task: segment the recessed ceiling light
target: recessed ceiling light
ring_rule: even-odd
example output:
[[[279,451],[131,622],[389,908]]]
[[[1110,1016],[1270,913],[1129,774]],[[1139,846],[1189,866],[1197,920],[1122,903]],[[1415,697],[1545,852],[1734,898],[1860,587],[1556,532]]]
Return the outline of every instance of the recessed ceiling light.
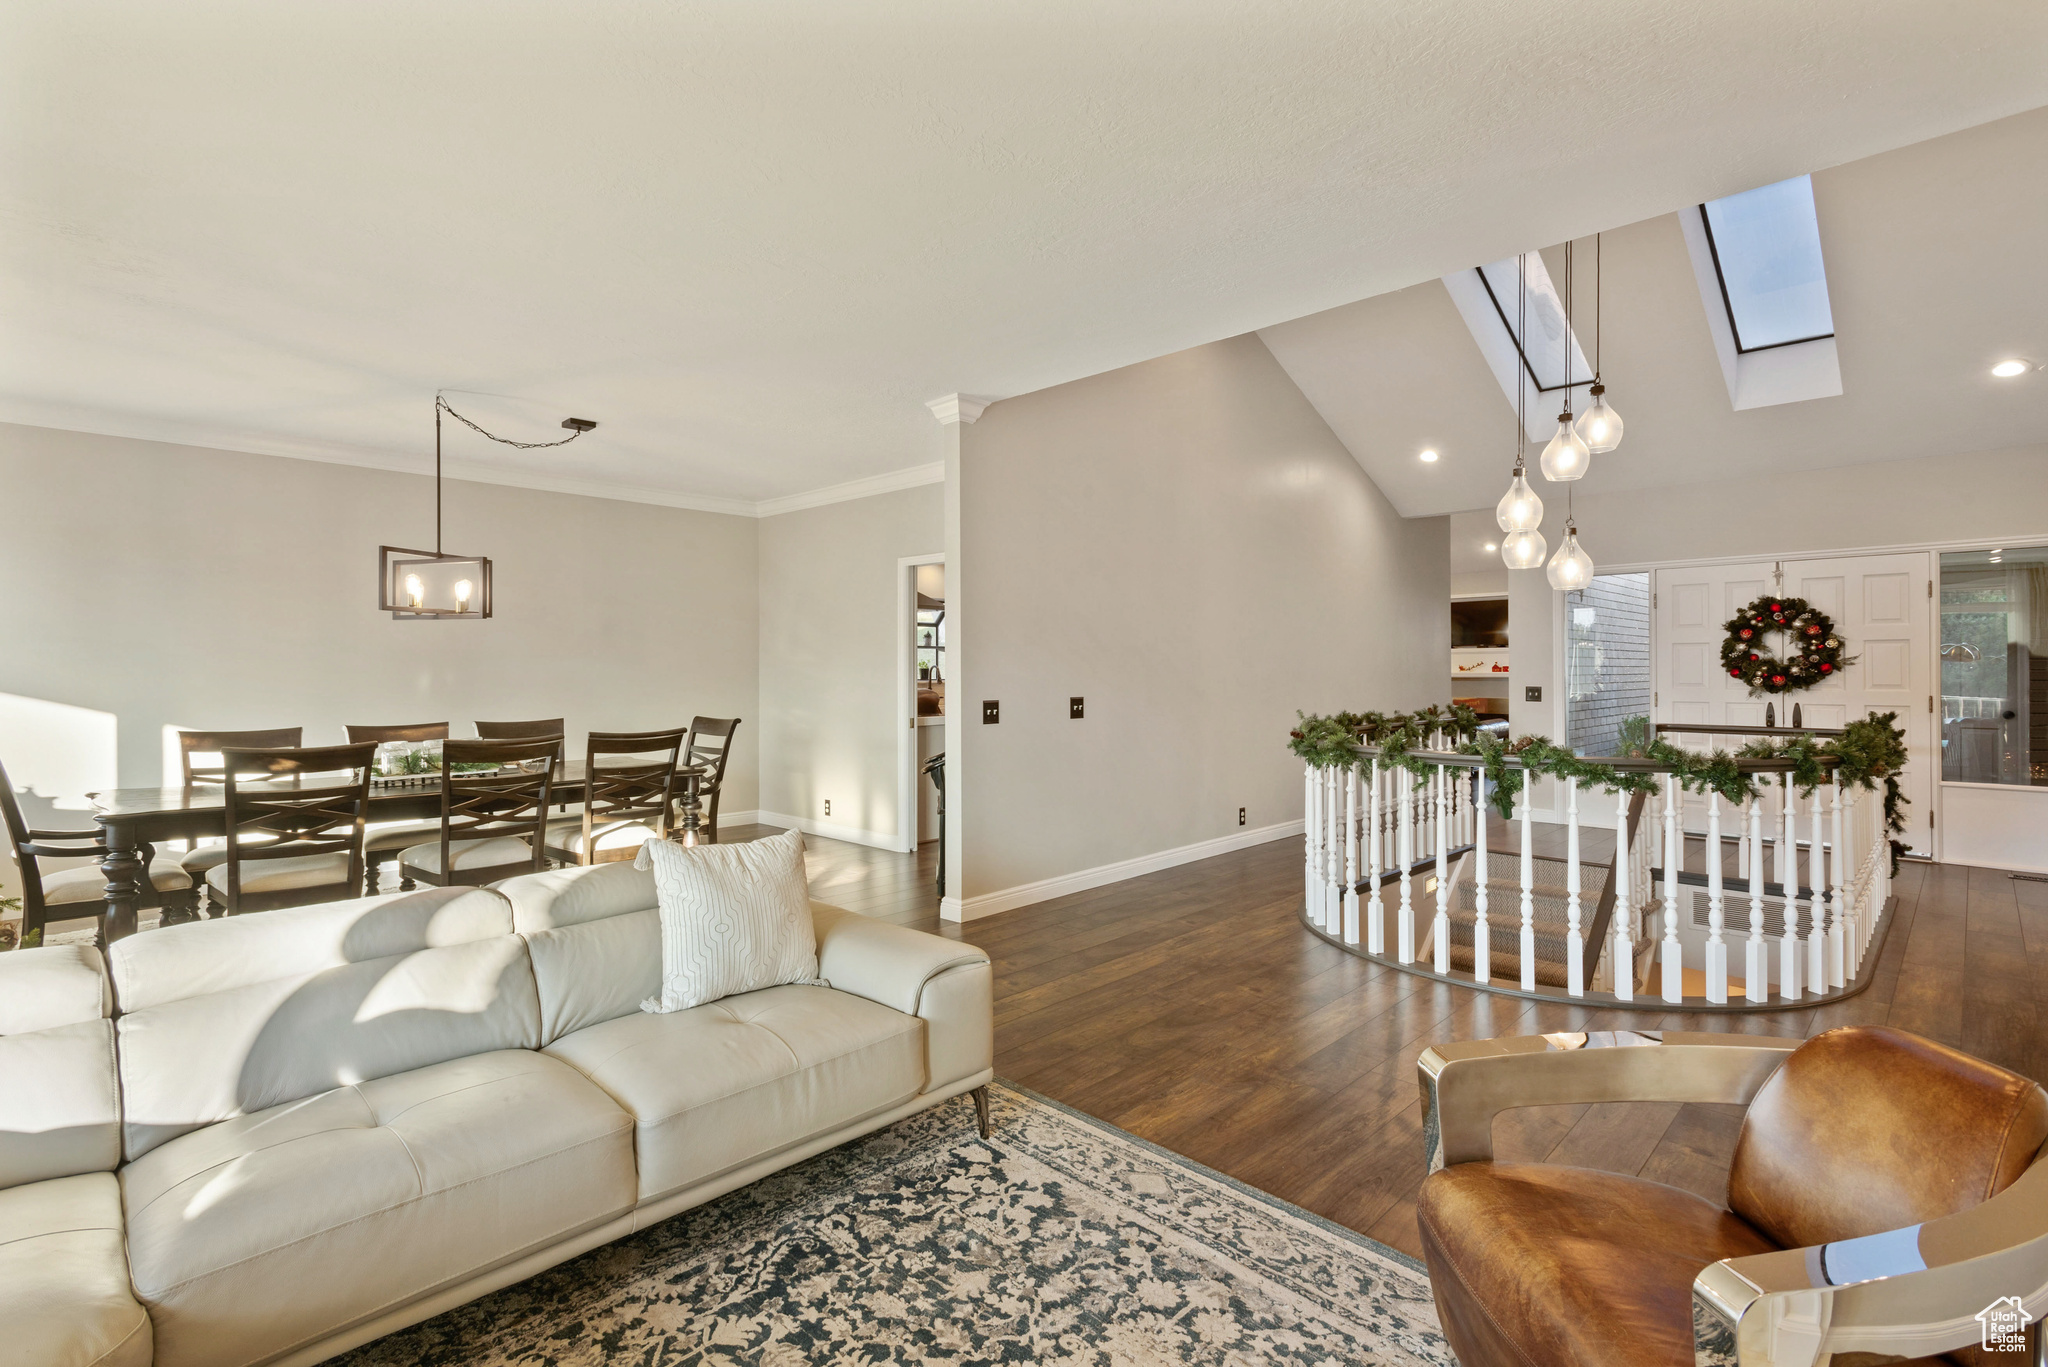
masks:
[[[2009,378],[2023,374],[2033,368],[2028,361],[2017,359],[2008,359],[1999,362],[1992,367],[1991,373],[1996,377]]]
[[[1422,462],[1427,463],[1434,463],[1439,459],[1439,455],[1437,451],[1433,449],[1426,449],[1421,452],[1419,457]]]
[[[1485,544],[1484,549],[1487,552],[1494,552],[1499,549],[1496,543],[1489,542]]]

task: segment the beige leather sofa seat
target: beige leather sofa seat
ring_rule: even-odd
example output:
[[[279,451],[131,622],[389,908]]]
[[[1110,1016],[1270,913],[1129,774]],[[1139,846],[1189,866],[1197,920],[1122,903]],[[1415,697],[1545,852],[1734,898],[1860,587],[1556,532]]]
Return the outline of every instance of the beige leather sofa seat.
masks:
[[[317,1343],[334,1352],[351,1330],[623,1215],[635,1202],[631,1119],[580,1073],[533,1050],[541,1027],[529,960],[502,896],[480,889],[446,888],[280,911],[129,937],[113,947],[128,1165],[121,1171],[133,1285],[153,1319],[157,1367],[230,1367],[276,1360]]]
[[[110,997],[97,949],[66,945],[0,954],[0,1290],[6,1313],[0,1316],[0,1360],[49,1367],[145,1367],[152,1359],[151,1322],[130,1291],[119,1184],[112,1172],[120,1157],[120,1129]]]
[[[546,1049],[590,1078],[635,1118],[639,1198],[647,1202],[722,1174],[767,1154],[858,1121],[917,1096],[925,1080],[923,1024],[916,1018],[828,988],[787,984],[660,1016],[638,1012],[571,1033]]]

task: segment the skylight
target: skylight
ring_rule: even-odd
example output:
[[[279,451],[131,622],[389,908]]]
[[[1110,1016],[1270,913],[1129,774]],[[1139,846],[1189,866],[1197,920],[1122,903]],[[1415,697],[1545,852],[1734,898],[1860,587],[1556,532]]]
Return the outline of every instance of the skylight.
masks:
[[[1480,267],[1477,272],[1510,343],[1516,345],[1522,367],[1539,393],[1565,389],[1568,356],[1571,386],[1582,387],[1591,382],[1591,367],[1566,321],[1563,303],[1538,252],[1528,253],[1528,297],[1527,338],[1516,338],[1519,278],[1518,259],[1511,257]]]
[[[1724,306],[1730,321],[1739,354],[1833,337],[1834,330],[1810,177],[1803,175],[1701,205],[1701,211]]]

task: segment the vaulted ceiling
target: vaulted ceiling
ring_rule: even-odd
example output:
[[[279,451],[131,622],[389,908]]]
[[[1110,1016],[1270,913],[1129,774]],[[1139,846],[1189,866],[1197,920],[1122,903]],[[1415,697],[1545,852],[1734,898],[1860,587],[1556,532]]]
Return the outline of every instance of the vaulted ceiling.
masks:
[[[2048,372],[1999,380],[1989,370],[2001,358],[2048,356],[2048,108],[1815,173],[1813,182],[1842,374],[1841,395],[1736,412],[1710,340],[1704,302],[1675,213],[1604,233],[1604,376],[1627,431],[1620,449],[1594,458],[1583,489],[1632,489],[1748,477],[1766,498],[1776,471],[1855,466],[2048,442]],[[1261,330],[1262,338],[1382,490],[1409,517],[1493,506],[1505,490],[1516,442],[1513,410],[1441,281],[1432,281]],[[1591,241],[1579,243],[1577,333],[1592,353]],[[1561,278],[1559,252],[1544,253],[1554,278]],[[1541,440],[1528,447],[1532,474]]]
[[[2048,10],[2028,0],[1986,0],[1968,18],[1912,0],[1736,0],[1650,7],[1614,0],[1484,0],[1370,7],[1346,0],[1117,6],[1086,0],[1021,3],[578,3],[19,0],[0,24],[0,418],[391,466],[424,460],[435,389],[529,440],[572,413],[601,421],[597,434],[553,453],[451,444],[458,471],[733,509],[928,461],[933,426],[922,401],[948,392],[1008,396],[1365,299],[1447,344],[1416,376],[1382,346],[1359,385],[1394,381],[1448,404],[1438,486],[1383,479],[1407,510],[1468,505],[1498,478],[1501,400],[1455,378],[1477,360],[1452,345],[1439,275],[1620,223],[1642,225],[1609,239],[1615,398],[1648,411],[1652,370],[1693,368],[1689,297],[1664,266],[1675,208],[2048,105]],[[1889,233],[1828,247],[1839,296],[1846,403],[1875,329],[1874,285],[1851,283],[1905,245],[1975,240],[1976,222],[1941,215],[1946,180]],[[1854,169],[1820,182],[1824,223],[1865,200]],[[1671,424],[1714,424],[1708,399],[1674,382]],[[1455,486],[1464,454],[1484,447],[1487,479]],[[1817,428],[1758,459],[1810,458]],[[1374,351],[1325,321],[1337,352]],[[1353,434],[1362,462],[1380,475],[1378,446]],[[1862,370],[1867,387],[1917,370]]]

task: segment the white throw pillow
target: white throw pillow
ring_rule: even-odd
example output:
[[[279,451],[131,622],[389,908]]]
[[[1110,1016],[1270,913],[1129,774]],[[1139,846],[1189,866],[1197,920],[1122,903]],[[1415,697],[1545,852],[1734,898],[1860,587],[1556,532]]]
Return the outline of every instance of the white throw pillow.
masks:
[[[663,975],[660,995],[642,1002],[643,1011],[666,1014],[733,995],[787,983],[819,984],[815,932],[811,916],[801,833],[790,831],[776,837],[746,842],[685,847],[663,839],[645,842],[635,866],[654,871],[662,939]]]

